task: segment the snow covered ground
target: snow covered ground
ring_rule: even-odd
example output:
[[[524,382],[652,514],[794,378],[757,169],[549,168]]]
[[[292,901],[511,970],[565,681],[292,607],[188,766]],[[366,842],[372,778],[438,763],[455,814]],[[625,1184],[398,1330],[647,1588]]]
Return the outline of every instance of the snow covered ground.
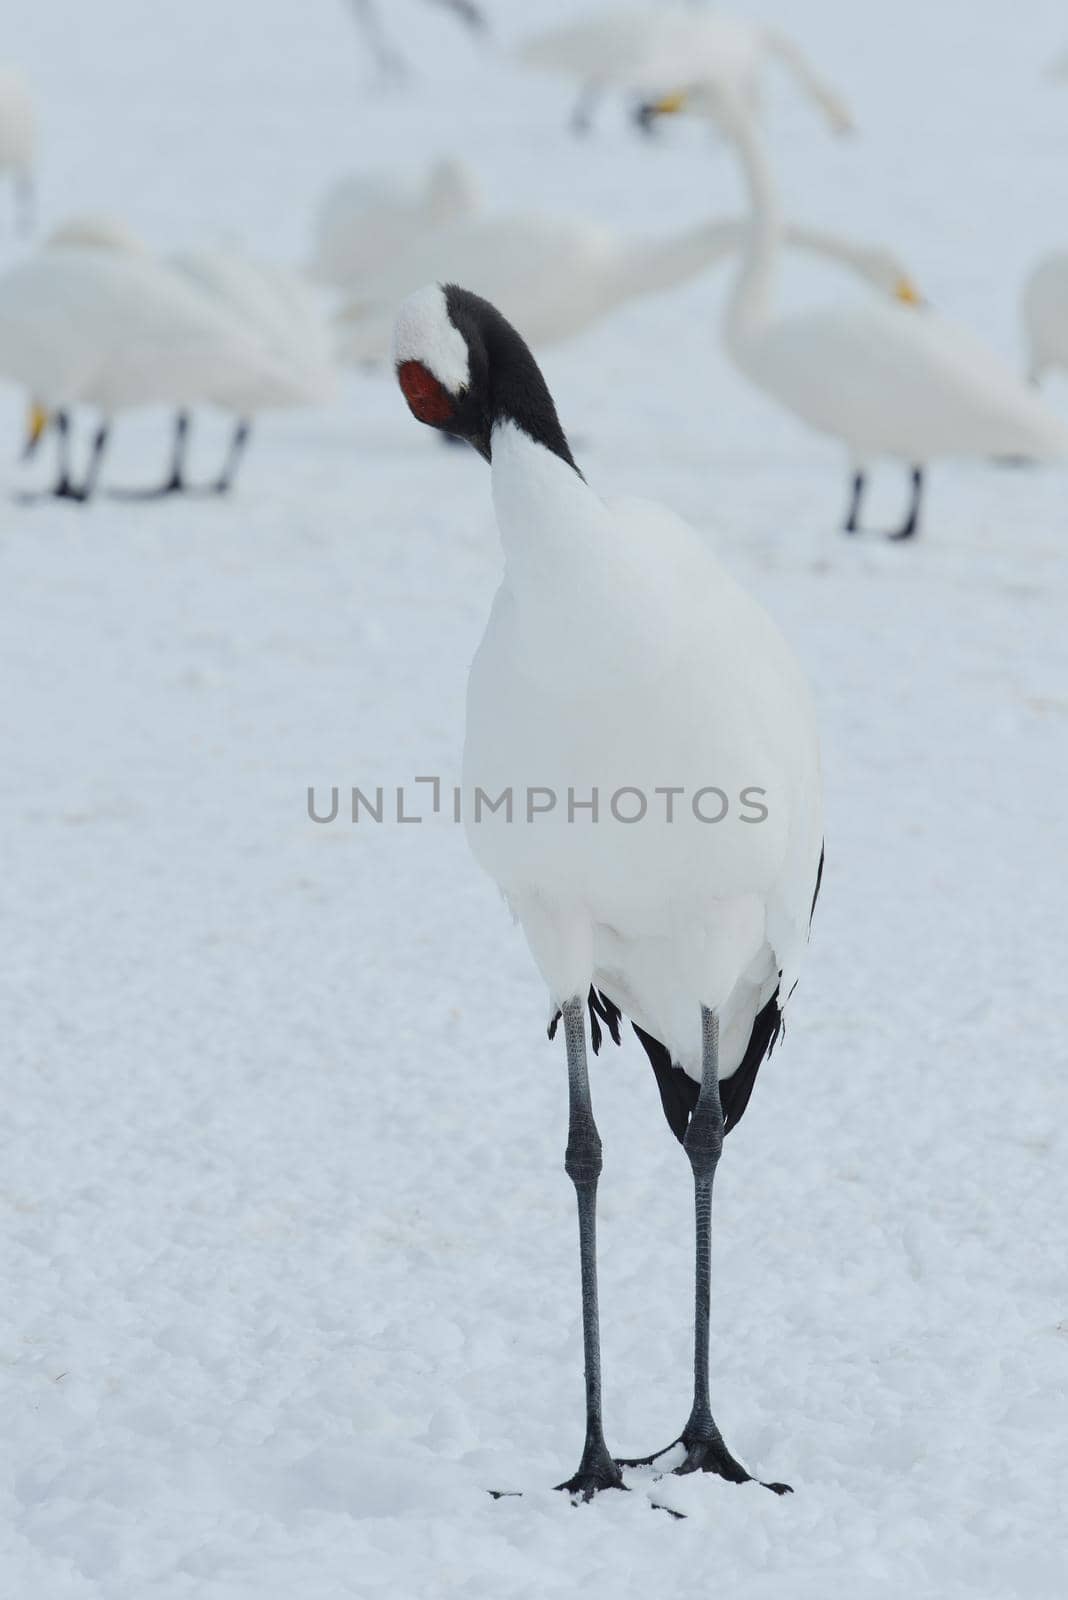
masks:
[[[1065,1593],[1068,1327],[1064,864],[1068,850],[1068,473],[961,465],[935,471],[923,538],[910,549],[835,534],[846,485],[839,456],[745,389],[718,350],[719,277],[628,310],[543,364],[592,483],[663,499],[700,525],[783,625],[812,674],[824,736],[829,870],[791,1026],[720,1166],[714,1222],[713,1401],[728,1441],[756,1471],[795,1484],[787,1500],[712,1480],[631,1478],[633,1491],[577,1509],[547,1487],[574,1469],[581,1440],[581,1353],[573,1192],[561,1169],[566,1115],[563,1051],[544,1042],[545,1000],[519,936],[451,824],[315,827],[305,813],[307,785],[390,785],[458,770],[465,674],[499,571],[485,468],[415,426],[388,377],[349,381],[342,404],[264,426],[232,503],[13,505],[21,398],[0,396],[0,679],[3,685],[3,1054],[0,1592],[14,1600],[438,1600],[659,1597],[1049,1600]],[[44,220],[87,205],[118,211],[162,247],[223,235],[297,262],[318,193],[346,168],[457,150],[478,161],[494,204],[586,209],[622,225],[664,229],[739,204],[731,161],[691,127],[642,147],[610,109],[589,144],[569,141],[563,88],[516,75],[414,0],[388,6],[420,69],[404,94],[376,93],[344,6],[194,0],[162,11],[129,1],[14,0],[4,43],[35,83],[44,131]],[[932,300],[1020,360],[1015,302],[1028,262],[1065,238],[1068,93],[1040,83],[1041,67],[1068,39],[1060,5],[762,0],[852,97],[863,136],[835,144],[782,84],[769,95],[770,132],[793,214],[893,243]],[[600,1058],[593,1085],[605,1151],[600,1233],[607,1434],[620,1454],[650,1451],[676,1434],[689,1404],[690,1171],[662,1121],[652,1075],[634,1042]],[[153,481],[166,455],[163,419],[145,416],[120,426],[110,482]],[[568,7],[486,1],[503,41]],[[888,469],[870,511],[889,524],[906,490]],[[792,295],[845,293],[833,277],[795,270]],[[224,437],[217,422],[198,441],[205,473]]]

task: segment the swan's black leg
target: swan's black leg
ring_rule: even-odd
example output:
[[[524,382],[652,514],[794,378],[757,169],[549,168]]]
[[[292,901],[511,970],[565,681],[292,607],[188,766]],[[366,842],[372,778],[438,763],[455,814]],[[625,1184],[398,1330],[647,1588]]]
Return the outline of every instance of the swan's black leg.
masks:
[[[569,1080],[569,1132],[564,1165],[575,1186],[578,1205],[586,1402],[586,1431],[582,1458],[575,1476],[556,1487],[588,1499],[605,1488],[624,1488],[619,1468],[608,1452],[603,1435],[596,1253],[596,1191],[602,1166],[601,1143],[594,1119],[589,1086],[585,1034],[586,998],[576,995],[562,1006]]]
[[[17,176],[14,181],[16,230],[22,237],[27,237],[32,233],[35,221],[36,207],[35,185],[31,174],[25,173]]]
[[[52,492],[56,498],[81,498],[80,494],[73,490],[70,473],[70,442],[71,426],[69,413],[63,410],[54,413],[53,422],[57,438],[57,463],[58,473],[56,483]]]
[[[69,414],[63,409],[49,415],[44,425],[30,434],[22,455],[24,461],[32,458],[49,428],[54,428],[57,438],[57,478],[52,488],[44,491],[19,492],[14,497],[19,504],[30,504],[54,498],[71,500],[81,502],[87,498],[85,490],[74,486],[70,472],[70,440],[71,426]]]
[[[231,488],[250,436],[252,424],[249,419],[239,419],[232,437],[228,454],[222,473],[211,487],[210,492],[221,495],[228,493]]]
[[[595,80],[590,80],[582,86],[569,120],[569,126],[572,133],[577,136],[586,136],[591,132],[594,114],[600,102],[602,94],[601,85]]]
[[[110,435],[110,422],[105,418],[99,425],[94,436],[85,478],[80,490],[75,491],[74,497],[86,502],[92,498],[96,488],[102,461]]]
[[[865,473],[858,470],[854,475],[852,482],[851,498],[846,519],[843,525],[843,531],[850,534],[854,534],[860,531],[860,514],[862,501],[866,483]]]
[[[147,489],[114,489],[109,491],[110,497],[125,500],[150,500],[164,498],[170,495],[189,492],[185,478],[185,467],[189,435],[191,428],[191,416],[186,410],[177,412],[175,418],[170,471],[167,477],[158,486]]]
[[[175,417],[171,470],[160,491],[161,494],[182,493],[185,489],[185,465],[191,421],[189,412],[181,409]]]
[[[350,0],[351,6],[369,47],[377,63],[383,82],[399,82],[408,75],[407,63],[388,41],[379,16],[372,0]]]
[[[473,0],[433,0],[436,4],[440,5],[452,12],[473,31],[483,31],[486,27],[486,20],[482,12]]]
[[[899,541],[914,537],[918,531],[919,517],[924,481],[924,468],[916,464],[911,470],[912,495],[908,514],[905,521],[897,531],[888,535],[891,540]]]
[[[630,114],[632,122],[646,137],[653,137],[658,114],[653,104],[643,100],[639,100],[633,106]]]
[[[755,1481],[742,1465],[731,1455],[713,1418],[710,1406],[709,1375],[711,1203],[714,1177],[723,1143],[723,1120],[718,1077],[719,1029],[717,1013],[702,1007],[702,1077],[701,1088],[683,1143],[693,1171],[695,1200],[695,1305],[694,1392],[691,1412],[677,1443],[685,1448],[684,1460],[672,1470],[679,1475],[701,1471],[714,1473],[733,1483]],[[620,1461],[621,1466],[650,1465],[667,1451],[661,1451],[652,1457]],[[762,1485],[779,1494],[790,1492],[788,1484],[770,1483]]]

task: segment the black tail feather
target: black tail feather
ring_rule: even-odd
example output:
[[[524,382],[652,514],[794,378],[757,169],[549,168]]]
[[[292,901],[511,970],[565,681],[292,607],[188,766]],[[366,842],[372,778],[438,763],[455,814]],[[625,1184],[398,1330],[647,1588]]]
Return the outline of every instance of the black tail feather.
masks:
[[[606,996],[598,992],[591,985],[587,999],[590,1022],[592,1046],[595,1055],[599,1054],[603,1038],[601,1024],[605,1024],[613,1041],[617,1046],[621,1044],[621,1030],[622,1014],[620,1008]],[[558,1009],[550,1020],[547,1031],[550,1042],[555,1038],[562,1014]]]
[[[760,1066],[771,1053],[785,1029],[778,988],[756,1015],[747,1048],[737,1069],[728,1077],[720,1080],[720,1096],[724,1119],[724,1134],[729,1133],[740,1120],[748,1105]],[[681,1068],[672,1062],[668,1048],[636,1024],[632,1025],[653,1069],[666,1119],[675,1137],[682,1143],[699,1094],[701,1086]],[[587,1000],[594,1054],[598,1054],[603,1040],[602,1022],[616,1045],[621,1043],[622,1010],[608,997],[591,986]],[[548,1039],[555,1038],[561,1014],[558,1010],[548,1025]]]

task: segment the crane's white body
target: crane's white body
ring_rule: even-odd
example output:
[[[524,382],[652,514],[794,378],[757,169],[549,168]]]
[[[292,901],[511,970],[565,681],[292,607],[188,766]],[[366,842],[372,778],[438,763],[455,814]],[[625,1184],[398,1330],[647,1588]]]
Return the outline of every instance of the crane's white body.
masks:
[[[690,1075],[701,1077],[701,1004],[720,1011],[720,1076],[729,1076],[741,1061],[757,1012],[778,989],[784,1002],[795,981],[807,935],[822,838],[818,753],[812,709],[802,672],[780,633],[761,608],[734,583],[696,532],[660,507],[636,502],[605,503],[562,461],[509,422],[493,431],[492,487],[505,558],[505,574],[469,679],[464,773],[468,836],[476,858],[502,889],[523,930],[555,1004],[595,984],[665,1046]],[[730,796],[729,814],[720,822],[696,820],[692,797],[710,785]],[[641,789],[649,811],[639,823],[618,822],[610,813],[613,794]],[[511,787],[516,813],[472,815],[475,788],[495,798]],[[736,797],[751,787],[763,790],[767,819],[744,821]],[[527,788],[555,792],[556,810],[526,822]],[[586,802],[596,788],[601,806],[596,823],[580,808],[568,822],[568,792]],[[680,788],[671,823],[657,788]],[[632,792],[617,803],[625,814],[639,806]],[[705,795],[703,812],[714,816],[722,806]]]
[[[660,237],[629,236],[586,219],[516,214],[465,218],[412,237],[379,275],[368,275],[351,286],[351,297],[336,318],[338,358],[357,365],[388,359],[397,301],[430,280],[461,283],[497,305],[535,350],[576,336],[624,303],[690,281],[740,247],[747,235],[746,219],[714,219],[690,229]],[[889,296],[908,281],[903,266],[891,252],[790,223],[785,228],[786,243],[841,265]]]
[[[654,95],[696,81],[713,82],[753,107],[758,103],[761,69],[768,59],[779,59],[789,70],[804,93],[818,105],[835,131],[847,131],[853,124],[844,100],[815,72],[797,45],[780,31],[725,14],[680,5],[611,7],[531,37],[520,50],[520,59],[527,65],[571,76],[585,83]]]
[[[884,456],[915,464],[946,456],[1022,455],[1045,460],[1068,458],[1068,427],[1006,363],[974,337],[927,309],[920,311],[878,301],[790,315],[776,315],[773,298],[782,242],[782,226],[770,171],[751,119],[735,102],[710,97],[733,137],[748,181],[752,206],[749,240],[727,308],[724,339],[736,364],[756,385],[811,426],[841,441],[858,467]]]
[[[1068,252],[1054,252],[1041,260],[1027,279],[1022,298],[1022,308],[1029,353],[1029,374],[1037,381],[1050,369],[1068,369]]]

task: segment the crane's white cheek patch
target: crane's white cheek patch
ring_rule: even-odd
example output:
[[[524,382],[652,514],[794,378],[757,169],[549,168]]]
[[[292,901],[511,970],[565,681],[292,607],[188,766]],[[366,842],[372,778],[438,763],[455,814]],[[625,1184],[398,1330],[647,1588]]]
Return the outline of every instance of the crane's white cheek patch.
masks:
[[[397,369],[398,381],[410,409],[417,419],[427,424],[440,426],[448,422],[453,414],[453,401],[442,384],[418,361],[410,360],[401,363]]]
[[[409,296],[400,307],[394,330],[393,355],[398,366],[412,360],[417,361],[452,394],[460,394],[470,381],[468,348],[465,339],[450,319],[446,297],[440,285],[431,284]]]

